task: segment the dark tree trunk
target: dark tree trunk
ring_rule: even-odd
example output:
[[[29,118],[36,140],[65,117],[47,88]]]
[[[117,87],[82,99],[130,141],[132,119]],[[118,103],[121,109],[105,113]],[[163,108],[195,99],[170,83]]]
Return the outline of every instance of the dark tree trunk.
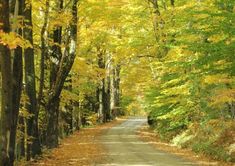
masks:
[[[46,108],[47,108],[48,112],[48,119],[47,136],[47,147],[50,148],[54,148],[58,146],[58,142],[59,130],[58,126],[59,112],[59,105],[60,99],[57,97],[53,98],[48,104]]]
[[[40,67],[40,71],[39,86],[37,102],[37,110],[39,114],[40,112],[42,104],[45,107],[43,100],[44,94],[43,95],[43,91],[45,84],[44,82],[45,78],[45,70],[46,64],[45,66],[46,61],[48,58],[48,50],[47,37],[47,33],[48,21],[49,11],[50,5],[49,0],[46,0],[44,16],[44,22],[41,31],[41,52]],[[44,128],[43,131],[39,131],[40,137],[40,141],[41,145],[45,145],[45,139],[46,137],[45,130]]]
[[[19,157],[25,157],[25,151],[26,153],[25,148],[25,134],[24,134],[20,137],[20,141],[18,147],[19,145]],[[25,126],[26,128],[25,124],[25,120],[24,117],[20,116],[19,117],[19,121],[18,123],[20,127],[19,128],[19,129],[21,133],[25,133]]]
[[[76,54],[76,50],[77,30],[77,4],[78,0],[73,0],[72,3],[72,14],[73,18],[70,26],[69,29],[70,32],[68,34],[66,46],[64,53],[60,55],[58,60],[59,64],[55,66],[57,67],[56,68],[52,68],[53,72],[50,73],[56,74],[52,77],[51,75],[51,85],[50,92],[47,103],[47,108],[49,116],[48,123],[47,132],[47,145],[49,148],[53,148],[58,146],[58,125],[59,105],[60,95],[64,85],[64,83],[73,65]],[[60,39],[61,41],[61,33],[54,32],[54,41]],[[59,50],[61,53],[61,49],[59,46]],[[64,1],[59,1],[62,2]]]
[[[106,105],[105,100],[105,78],[103,78],[100,82],[100,84],[98,88],[98,99],[99,103],[98,118],[99,122],[102,123],[106,122],[106,116],[105,103]],[[105,69],[105,61],[104,57],[105,53],[105,50],[100,49],[102,48],[97,48],[98,54],[97,56],[98,60],[98,67],[102,69]]]
[[[54,44],[51,49],[52,51],[50,62],[50,88],[51,90],[53,86],[56,81],[56,75],[59,69],[59,64],[61,60],[62,56],[62,53],[60,45],[61,45],[62,39],[62,27],[60,26],[58,27],[56,27],[53,33],[53,40]],[[58,2],[57,2],[59,6],[58,7],[59,13],[63,8],[63,0],[58,0]]]
[[[103,85],[102,88],[102,95],[103,97],[102,96],[103,112],[104,117],[103,119],[103,123],[105,123],[109,120],[111,119],[110,110],[110,77],[108,76],[105,78],[104,78],[102,82],[103,82],[102,85]]]
[[[115,75],[115,79],[116,93],[116,99],[115,97],[116,102],[116,106],[119,110],[120,104],[120,76],[121,66],[119,65],[117,65]]]
[[[10,53],[10,49],[6,46],[0,43],[0,63],[1,69],[2,83],[2,87],[1,96],[2,94],[1,103],[1,107],[0,138],[0,150],[1,154],[0,157],[0,165],[4,165],[2,166],[9,165],[13,165],[13,163],[10,163],[8,151],[8,147],[10,142],[10,137],[9,139],[11,126],[12,116],[12,89],[13,85],[12,80],[11,59]],[[10,32],[9,15],[9,1],[4,0],[0,0],[0,29],[4,31],[2,32],[8,33]]]
[[[53,33],[53,38],[54,44],[51,49],[52,49],[52,54],[51,56],[56,60],[51,60],[50,63],[50,94],[49,98],[47,102],[46,108],[48,112],[48,116],[47,133],[47,138],[46,143],[48,148],[54,148],[58,146],[59,128],[58,124],[59,112],[59,103],[60,99],[58,94],[53,94],[53,89],[55,85],[59,68],[59,62],[61,61],[62,53],[60,46],[62,39],[62,27],[60,26],[55,29]],[[62,10],[63,8],[63,0],[59,0],[58,3],[59,3],[58,10]]]
[[[103,79],[102,82],[102,90],[101,88],[102,99],[103,111],[102,109],[103,113],[102,111],[103,117],[102,122],[105,123],[107,122],[107,118],[108,104],[109,100],[108,102],[108,96],[106,92],[105,85],[105,79]]]
[[[116,93],[115,78],[115,68],[113,64],[112,63],[114,62],[112,62],[110,68],[110,103],[111,119],[117,118],[116,117],[116,102],[115,100],[116,96],[115,98]]]
[[[20,104],[20,100],[22,88],[23,69],[22,68],[23,65],[22,60],[22,49],[21,47],[17,47],[14,51],[13,67],[13,93],[14,91],[12,98],[13,109],[12,110],[12,120],[10,138],[9,152],[10,162],[14,164],[15,156],[16,136],[19,112]],[[15,9],[18,10],[18,13],[15,13],[15,17],[19,16],[17,15],[22,15],[22,1],[20,0],[18,0],[18,3],[15,3]],[[21,34],[22,36],[22,30],[21,28],[16,30],[20,36]]]
[[[111,81],[110,80],[110,76],[107,76],[106,80],[107,82],[107,86],[105,92],[105,102],[106,116],[106,121],[110,121],[111,119],[111,109],[110,111],[111,100],[110,87]]]
[[[22,86],[22,79],[23,75],[22,66],[22,48],[18,47],[15,51],[15,53],[13,63],[13,98],[12,96],[13,102],[13,108],[12,121],[10,138],[10,142],[9,151],[10,159],[12,163],[14,162],[15,152],[16,137],[17,127],[18,117],[19,113],[20,101]]]
[[[39,140],[38,121],[38,115],[37,104],[36,93],[35,76],[35,72],[34,53],[34,49],[32,48],[27,48],[24,53],[25,73],[26,93],[28,97],[29,101],[26,106],[28,111],[32,116],[28,119],[27,124],[27,131],[28,137],[32,138],[33,139],[29,141],[33,143],[27,143],[27,160],[30,160],[31,157],[35,157],[37,155],[41,153],[41,149]],[[24,24],[27,28],[24,28],[24,38],[28,40],[32,45],[33,47],[33,43],[32,22],[32,5],[30,4],[26,8],[26,4],[24,4]]]
[[[38,112],[40,111],[40,107],[42,103],[43,95],[44,84],[45,74],[45,58],[49,57],[48,56],[48,48],[46,44],[47,43],[47,39],[46,35],[48,23],[49,8],[50,2],[49,4],[49,0],[46,0],[46,7],[44,15],[44,21],[43,26],[41,32],[41,53],[40,66],[40,70],[39,89],[37,103],[37,108]]]

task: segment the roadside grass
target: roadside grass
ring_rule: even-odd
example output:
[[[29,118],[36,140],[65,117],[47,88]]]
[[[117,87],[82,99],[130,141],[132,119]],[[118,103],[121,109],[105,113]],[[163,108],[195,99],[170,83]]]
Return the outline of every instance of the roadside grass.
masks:
[[[230,166],[235,166],[235,122],[233,121],[210,120],[206,123],[199,124],[199,123],[192,124],[186,129],[177,134],[173,131],[169,131],[165,133],[163,132],[159,132],[154,128],[148,127],[147,124],[144,128],[140,129],[139,134],[142,139],[152,142],[157,148],[183,156],[183,157],[191,159],[195,161],[199,161],[199,165],[207,165]]]

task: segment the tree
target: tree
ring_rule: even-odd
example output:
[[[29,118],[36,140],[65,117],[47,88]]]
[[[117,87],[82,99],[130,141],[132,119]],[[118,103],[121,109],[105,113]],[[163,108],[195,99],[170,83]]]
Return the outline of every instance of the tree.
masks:
[[[12,107],[12,89],[13,85],[12,78],[11,61],[10,50],[4,43],[0,43],[0,50],[1,56],[0,56],[2,83],[2,91],[1,93],[3,97],[2,96],[1,107],[1,128],[0,133],[1,137],[0,141],[1,151],[0,164],[3,165],[10,165],[9,156],[9,151],[8,147],[9,143],[9,137],[11,125]],[[9,2],[7,1],[1,0],[0,3],[0,27],[1,33],[8,33],[10,32],[9,13]]]
[[[18,119],[20,106],[20,101],[22,89],[23,72],[22,51],[22,47],[18,46],[17,47],[14,51],[10,51],[14,54],[13,65],[13,88],[12,105],[13,105],[12,112],[12,120],[10,138],[10,143],[9,147],[10,151],[9,152],[10,161],[11,165],[13,162],[14,164],[15,156],[16,138],[17,128]],[[19,36],[22,36],[22,28],[20,28],[16,25],[22,22],[22,20],[19,20],[18,17],[20,16],[22,17],[23,12],[23,8],[22,6],[23,4],[21,0],[17,0],[12,4],[16,4],[11,6],[14,7],[14,17],[15,21],[12,26],[12,30],[13,32],[17,32]]]
[[[78,18],[77,13],[77,6],[78,0],[73,0],[71,4],[71,11],[72,15],[71,24],[68,29],[69,33],[67,34],[65,50],[63,54],[61,52],[60,48],[55,48],[54,50],[56,55],[58,59],[57,59],[59,63],[56,67],[56,71],[52,68],[51,76],[55,76],[55,78],[51,79],[51,84],[50,91],[46,105],[48,112],[49,117],[48,121],[47,136],[47,144],[49,148],[57,147],[58,143],[58,115],[59,107],[60,95],[65,81],[71,69],[76,55],[77,27]],[[61,39],[61,31],[59,27],[54,34],[54,42],[56,42],[60,43]],[[61,2],[61,4],[60,8],[62,8],[63,1],[59,1]]]
[[[24,58],[25,70],[24,68],[25,74],[25,86],[27,97],[28,95],[29,102],[26,107],[30,115],[30,116],[27,122],[27,132],[28,136],[27,149],[27,160],[30,160],[31,156],[31,152],[33,157],[36,155],[41,153],[41,149],[39,140],[38,121],[38,115],[37,102],[36,93],[35,72],[35,68],[34,51],[33,46],[32,48],[28,48],[24,50]],[[33,45],[33,36],[32,15],[32,2],[26,3],[25,1],[23,2],[24,6],[23,8],[24,14],[23,12],[24,18],[24,27],[25,25],[23,37],[27,40],[31,43],[32,47]]]

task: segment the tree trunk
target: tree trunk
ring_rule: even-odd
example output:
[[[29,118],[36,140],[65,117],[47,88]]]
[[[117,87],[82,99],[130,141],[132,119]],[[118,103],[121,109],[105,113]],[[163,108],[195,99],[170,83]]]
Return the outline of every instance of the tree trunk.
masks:
[[[99,105],[98,114],[98,118],[100,123],[104,123],[106,121],[106,117],[105,102],[105,78],[103,78],[100,82],[100,84],[98,88],[98,97]],[[98,67],[102,69],[105,69],[105,61],[104,57],[105,53],[105,50],[103,50],[98,47],[97,49],[98,53],[97,57],[98,59]]]
[[[50,148],[54,148],[58,146],[58,141],[59,131],[58,127],[59,109],[59,105],[60,99],[57,97],[54,98],[54,99],[49,102],[46,108],[47,108],[48,112],[48,119],[47,136],[47,147]]]
[[[13,52],[14,53],[13,66],[13,93],[14,91],[12,98],[13,109],[12,110],[12,121],[10,139],[9,152],[10,162],[14,164],[15,156],[16,136],[19,112],[20,104],[20,100],[22,88],[23,69],[22,68],[23,64],[22,63],[22,49],[21,47],[17,47]],[[22,15],[22,4],[21,0],[16,0],[15,7],[15,16],[16,20],[18,15]],[[18,29],[17,26],[15,30],[13,28],[13,31],[17,31],[18,35],[22,35],[22,28]]]
[[[37,102],[37,109],[38,113],[39,113],[41,109],[41,105],[43,104],[43,96],[44,98],[43,90],[45,85],[44,80],[45,82],[45,69],[46,65],[45,64],[47,58],[48,60],[48,52],[47,37],[47,33],[48,21],[49,11],[50,5],[49,0],[46,0],[44,16],[44,22],[42,27],[40,36],[41,38],[41,52],[40,67],[40,71],[39,86]],[[45,130],[43,130],[40,134],[40,140],[41,145],[44,145],[45,143],[46,133],[45,135]],[[44,105],[43,105],[44,107],[46,106]]]
[[[49,96],[49,100],[47,102],[46,108],[48,112],[48,116],[47,133],[47,138],[46,143],[48,148],[54,148],[58,146],[59,128],[58,128],[59,108],[59,103],[60,99],[58,94],[54,94],[53,92],[57,77],[58,69],[59,71],[59,66],[58,62],[60,62],[61,61],[62,53],[60,46],[62,39],[62,27],[60,26],[61,27],[56,27],[56,28],[53,33],[53,38],[54,44],[52,47],[52,58],[56,59],[55,63],[52,59],[50,62],[50,90],[51,96]],[[63,8],[63,0],[58,0],[58,10],[62,10]]]
[[[106,89],[105,84],[106,86],[105,81],[106,81],[105,77],[102,81],[101,93],[102,95],[102,102],[101,100],[103,107],[102,105],[103,109],[102,111],[103,116],[102,123],[106,123],[107,121],[108,104],[109,103],[108,98],[108,96],[106,92]]]
[[[38,119],[37,101],[36,96],[35,74],[34,51],[33,48],[26,48],[24,52],[25,73],[26,94],[27,94],[29,101],[26,105],[27,109],[31,116],[28,120],[27,123],[27,131],[28,137],[32,139],[27,144],[27,160],[30,160],[31,157],[35,157],[37,155],[41,153],[41,149],[39,140]],[[32,45],[33,47],[33,43],[32,22],[32,6],[30,2],[29,7],[24,4],[24,25],[26,26],[24,29],[24,38],[28,40]]]
[[[116,69],[115,74],[115,83],[116,89],[115,100],[116,106],[118,110],[118,114],[120,114],[120,94],[121,96],[120,91],[120,75],[121,67],[118,63],[117,65],[116,67],[115,71]]]
[[[11,132],[10,139],[11,139],[9,149],[10,149],[9,153],[11,162],[13,163],[14,162],[15,152],[16,137],[17,127],[18,117],[19,113],[20,101],[22,86],[22,79],[23,75],[22,70],[22,48],[20,48],[18,47],[15,51],[14,59],[13,64],[13,91],[14,91],[12,99],[13,99],[13,103],[12,118]]]
[[[111,117],[113,120],[116,116],[115,111],[116,104],[115,99],[116,90],[115,81],[115,70],[113,65],[111,65],[111,69],[110,69],[111,71],[110,80],[111,78],[110,83],[110,105]]]
[[[10,49],[7,47],[0,43],[0,64],[1,68],[2,84],[2,88],[1,95],[2,93],[1,104],[1,113],[0,118],[1,116],[0,129],[0,149],[1,153],[0,158],[0,165],[4,165],[2,166],[9,165],[13,165],[13,163],[10,163],[8,151],[9,150],[8,148],[10,140],[10,132],[12,117],[12,86],[13,88],[12,77],[11,62]],[[10,32],[9,15],[9,1],[4,0],[0,0],[0,29],[4,31],[2,32],[8,33]]]
[[[25,157],[25,134],[22,134],[20,138],[20,140],[18,144],[20,145],[18,145],[19,147],[19,157]],[[19,116],[19,121],[18,123],[20,127],[19,129],[21,133],[25,133],[26,129],[24,128],[26,127],[25,122],[25,118],[23,116]]]
[[[37,108],[38,112],[40,111],[40,107],[42,103],[43,95],[44,84],[45,74],[45,57],[46,59],[48,55],[48,51],[46,43],[47,43],[47,39],[46,35],[48,23],[49,10],[49,6],[50,6],[49,0],[46,0],[46,7],[44,17],[44,21],[41,32],[41,53],[40,66],[40,70],[39,89],[37,103]]]
[[[59,105],[60,95],[64,85],[64,83],[72,67],[76,55],[77,33],[77,20],[78,22],[77,13],[77,4],[78,0],[73,0],[72,3],[72,16],[73,16],[71,24],[69,28],[69,36],[67,37],[67,41],[64,53],[60,56],[58,60],[59,64],[57,65],[56,66],[56,70],[52,69],[55,77],[51,77],[51,85],[50,92],[47,103],[47,108],[49,116],[47,131],[48,129],[47,138],[47,145],[49,148],[53,148],[58,146],[58,125]],[[55,37],[59,37],[61,39],[61,34],[60,32],[58,36],[54,34],[54,39],[59,39]],[[61,48],[58,49],[61,51]],[[62,2],[64,1],[59,1]]]
[[[111,74],[110,91],[110,106],[112,118],[117,118],[115,117],[119,115],[120,100],[119,102],[120,98],[120,69],[121,69],[120,65],[116,65],[118,66],[112,66],[111,68],[112,74]]]
[[[110,76],[109,74],[106,78],[107,85],[106,83],[107,87],[105,89],[105,102],[106,116],[106,122],[111,120],[111,116],[110,105],[111,104],[110,100],[111,102],[110,97],[111,99],[110,90]]]

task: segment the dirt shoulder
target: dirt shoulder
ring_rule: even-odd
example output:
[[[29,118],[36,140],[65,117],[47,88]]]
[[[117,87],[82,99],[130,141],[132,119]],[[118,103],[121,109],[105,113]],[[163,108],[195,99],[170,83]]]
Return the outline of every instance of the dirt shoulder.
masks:
[[[106,155],[106,153],[105,149],[102,144],[99,143],[97,138],[101,135],[108,129],[124,121],[126,119],[119,119],[112,122],[100,125],[94,127],[81,129],[81,130],[76,132],[72,135],[62,140],[61,143],[58,148],[53,149],[50,151],[45,152],[41,157],[41,158],[35,161],[27,162],[20,162],[22,163],[16,165],[25,166],[29,165],[32,166],[59,166],[57,165],[64,166],[72,165],[81,166],[94,165],[104,159]]]
[[[181,149],[166,142],[162,142],[154,132],[149,128],[147,124],[143,126],[137,131],[137,133],[141,140],[148,142],[154,146],[156,148],[160,150],[174,154],[175,154],[184,158],[197,162],[199,165],[204,166],[212,165],[217,166],[235,166],[235,164],[231,163],[222,162],[220,161],[216,161],[205,156],[201,154],[200,155],[193,152],[192,150],[188,149]]]

